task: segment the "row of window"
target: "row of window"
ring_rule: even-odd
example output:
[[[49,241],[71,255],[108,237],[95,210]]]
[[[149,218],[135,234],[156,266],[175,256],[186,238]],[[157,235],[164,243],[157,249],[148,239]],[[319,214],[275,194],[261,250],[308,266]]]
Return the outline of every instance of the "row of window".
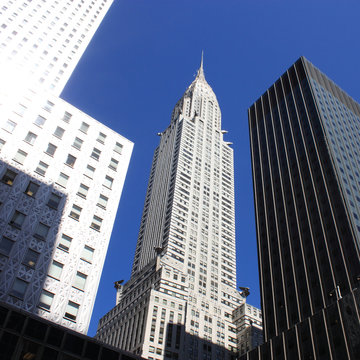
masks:
[[[32,249],[28,249],[22,261],[23,264],[34,269],[40,256],[40,253]],[[14,245],[15,241],[5,236],[0,239],[0,252],[2,255],[9,256]],[[58,244],[58,248],[68,253],[72,242],[72,238],[64,234],[62,234]],[[95,250],[89,246],[85,245],[81,254],[80,258],[88,263],[92,263],[93,258]],[[44,227],[44,224],[39,223],[40,226],[38,226],[34,236],[39,237],[43,239],[47,235],[48,227]],[[59,276],[54,276],[55,272],[52,276],[59,279]],[[50,268],[53,272],[55,268]],[[38,231],[40,227],[42,230]],[[61,263],[61,270],[63,265]]]
[[[8,169],[4,174],[1,180],[4,183],[10,186],[12,186],[17,175],[17,173],[13,171]],[[62,197],[52,192],[47,203],[48,206],[56,210],[58,209]],[[40,185],[31,181],[30,180],[24,193],[34,198],[40,186]],[[86,199],[89,189],[89,187],[81,183],[78,190],[77,195],[85,199]],[[109,198],[104,195],[100,194],[97,205],[103,209],[106,209]],[[66,186],[66,183],[69,177],[61,172],[57,183],[64,187]],[[112,182],[110,177],[110,179],[106,179],[105,186],[110,187],[112,186]]]
[[[10,291],[10,295],[20,299],[23,299],[29,284],[28,282],[19,278],[16,278]],[[72,321],[76,321],[80,305],[72,301],[68,301],[65,311],[64,317]],[[40,297],[38,305],[44,309],[49,310],[52,304],[55,294],[49,292],[45,290],[43,290]],[[78,274],[82,274],[78,272],[75,282],[81,285],[84,281]]]
[[[5,130],[10,133],[14,133],[13,132],[18,124],[13,121],[8,119],[3,128]],[[28,132],[24,140],[33,145],[38,135],[32,132]],[[55,136],[61,140],[66,130],[59,126],[57,126],[53,134]],[[46,118],[42,117],[39,114],[34,123],[36,125],[41,127],[45,124]],[[79,150],[83,144],[83,140],[77,137],[76,136],[74,141],[73,146]],[[119,154],[121,154],[123,149],[123,144],[116,142],[113,150]],[[97,140],[99,142],[104,145],[105,141],[106,135],[101,132],[100,131]],[[86,134],[88,130],[89,125],[83,122],[79,130]],[[100,150],[96,149],[99,154],[100,154]]]

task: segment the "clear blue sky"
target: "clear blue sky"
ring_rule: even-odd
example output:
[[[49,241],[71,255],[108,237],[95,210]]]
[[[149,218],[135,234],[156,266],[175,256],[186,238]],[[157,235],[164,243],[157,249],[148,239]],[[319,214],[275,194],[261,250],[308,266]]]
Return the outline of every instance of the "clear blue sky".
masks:
[[[229,131],[225,140],[234,142],[235,166],[237,265],[238,285],[250,287],[251,293],[247,302],[260,307],[251,169],[248,131],[247,108],[298,58],[303,54],[356,100],[360,100],[359,68],[360,64],[360,0],[306,0],[261,0],[115,0],[113,4],[64,91],[62,97],[135,143],[134,150],[124,188],[94,309],[89,335],[95,335],[98,319],[115,305],[114,280],[129,279],[153,152],[160,139],[155,135],[168,126],[172,109],[194,77],[200,61],[201,50],[204,50],[205,75],[216,94],[222,111],[222,128]]]

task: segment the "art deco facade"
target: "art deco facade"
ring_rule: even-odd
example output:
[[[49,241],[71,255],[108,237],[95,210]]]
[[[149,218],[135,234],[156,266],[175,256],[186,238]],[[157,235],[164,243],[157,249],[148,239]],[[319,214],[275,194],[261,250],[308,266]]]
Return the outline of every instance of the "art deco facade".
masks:
[[[249,108],[249,116],[258,248],[260,271],[262,305],[266,345],[256,350],[262,359],[303,358],[339,359],[356,358],[359,353],[359,296],[356,290],[359,286],[360,274],[359,248],[360,230],[360,106],[322,73],[304,58],[300,59]]]
[[[109,6],[107,1],[80,1],[27,1],[21,2],[7,1],[1,9],[0,46],[1,72],[7,73],[9,82],[0,84],[0,180],[0,300],[85,334],[89,323],[113,225],[133,146],[128,140],[58,97],[65,83]],[[18,75],[24,76],[24,82],[18,80]]]
[[[130,281],[123,286],[118,284],[117,305],[100,320],[96,338],[149,359],[178,358],[201,359],[225,359],[237,350],[237,334],[232,319],[233,310],[245,301],[236,288],[234,197],[233,150],[223,138],[225,132],[221,128],[221,113],[215,94],[205,79],[202,63],[196,77],[174,108],[169,126],[160,134],[160,145],[155,150]]]

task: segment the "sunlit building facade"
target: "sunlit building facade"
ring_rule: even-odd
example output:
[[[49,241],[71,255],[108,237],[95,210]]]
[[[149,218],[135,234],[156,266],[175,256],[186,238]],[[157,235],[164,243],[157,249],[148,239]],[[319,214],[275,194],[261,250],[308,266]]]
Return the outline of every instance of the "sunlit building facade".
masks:
[[[101,274],[133,146],[131,142],[96,120],[58,97],[112,1],[5,1],[0,10],[0,115],[0,298],[1,302],[7,303],[82,333],[87,332]]]
[[[112,345],[135,353],[149,359],[171,358],[176,359],[226,359],[236,355],[237,347],[236,328],[233,323],[233,311],[246,300],[236,289],[234,196],[233,151],[229,143],[224,140],[224,131],[221,127],[221,113],[215,94],[205,79],[202,62],[196,77],[174,108],[169,126],[160,134],[160,144],[155,150],[130,280],[124,285],[117,283],[117,305],[100,320],[96,337]]]

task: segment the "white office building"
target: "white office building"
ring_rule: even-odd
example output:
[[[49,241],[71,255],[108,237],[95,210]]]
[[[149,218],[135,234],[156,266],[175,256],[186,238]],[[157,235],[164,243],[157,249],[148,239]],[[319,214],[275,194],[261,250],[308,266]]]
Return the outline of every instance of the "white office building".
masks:
[[[136,249],[131,278],[124,286],[117,281],[117,305],[101,319],[98,327],[97,338],[112,345],[135,353],[149,359],[227,359],[236,356],[238,342],[236,328],[233,319],[233,311],[246,301],[236,287],[233,151],[229,142],[224,140],[225,131],[221,128],[221,113],[215,94],[205,79],[202,61],[196,77],[173,109],[170,125],[160,134],[160,144],[155,150]]]
[[[82,0],[70,1],[35,1],[6,1],[0,10],[0,66],[2,75],[8,82],[0,85],[0,294],[0,300],[80,332],[87,332],[101,274],[133,146],[131,142],[96,120],[59,98],[60,93],[99,24],[109,8],[111,1]]]
[[[56,95],[60,94],[93,36],[114,0],[25,0],[21,1],[11,0],[1,1],[0,14],[0,89],[5,89],[4,93],[8,94],[12,92],[19,93],[20,87],[26,91],[27,87],[50,91]]]

